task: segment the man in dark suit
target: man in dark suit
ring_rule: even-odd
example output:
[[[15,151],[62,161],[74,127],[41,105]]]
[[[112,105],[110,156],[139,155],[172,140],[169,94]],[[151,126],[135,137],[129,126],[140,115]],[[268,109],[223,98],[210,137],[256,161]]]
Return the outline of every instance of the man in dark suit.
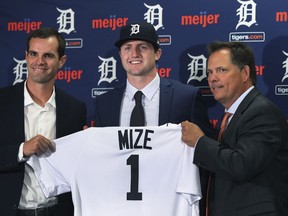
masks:
[[[260,216],[281,216],[288,215],[288,145],[288,125],[285,117],[279,109],[269,100],[260,94],[256,87],[256,75],[253,51],[244,44],[236,42],[212,42],[209,47],[210,54],[208,60],[208,82],[215,99],[225,107],[225,111],[232,114],[222,137],[218,142],[207,137],[197,125],[187,122],[182,122],[182,140],[190,146],[195,147],[194,163],[200,167],[207,169],[213,173],[211,180],[208,206],[210,210],[208,216],[250,216],[255,215]]]
[[[4,88],[0,89],[0,176],[0,215],[11,216],[33,215],[44,216],[52,215],[55,216],[73,216],[73,206],[71,194],[65,194],[56,198],[48,199],[45,197],[39,186],[32,169],[26,163],[27,159],[34,154],[39,156],[48,150],[55,151],[55,147],[51,140],[60,137],[82,130],[86,122],[86,105],[82,102],[54,86],[55,81],[58,68],[62,67],[66,60],[65,49],[65,40],[56,30],[49,28],[45,28],[34,31],[27,37],[26,63],[27,61],[28,75],[27,80],[14,86]]]
[[[144,23],[134,23],[126,26],[121,29],[119,40],[115,44],[118,48],[122,63],[127,75],[127,80],[125,84],[121,85],[106,93],[97,97],[95,101],[96,107],[95,106],[96,118],[95,122],[96,126],[129,126],[130,122],[130,116],[135,103],[133,96],[139,90],[143,91],[142,102],[145,113],[145,124],[150,126],[161,125],[168,123],[180,123],[184,120],[189,120],[198,124],[205,132],[214,134],[207,116],[207,108],[198,89],[192,86],[183,84],[178,81],[164,78],[160,78],[156,71],[156,62],[160,59],[162,51],[158,42],[158,36],[152,24]]]
[[[183,84],[178,81],[164,78],[160,78],[156,71],[156,62],[160,59],[162,52],[158,40],[158,36],[152,24],[144,23],[133,23],[121,28],[119,40],[115,44],[119,51],[121,61],[127,75],[127,80],[125,84],[115,88],[109,92],[95,98],[95,110],[96,114],[95,123],[96,126],[130,126],[130,117],[135,104],[134,95],[138,90],[143,93],[141,101],[144,108],[145,117],[144,126],[149,126],[162,125],[168,123],[178,124],[185,120],[188,120],[197,124],[210,136],[214,137],[214,132],[210,124],[207,114],[207,109],[204,101],[197,88],[192,86]],[[205,191],[205,184],[204,182],[202,190]]]

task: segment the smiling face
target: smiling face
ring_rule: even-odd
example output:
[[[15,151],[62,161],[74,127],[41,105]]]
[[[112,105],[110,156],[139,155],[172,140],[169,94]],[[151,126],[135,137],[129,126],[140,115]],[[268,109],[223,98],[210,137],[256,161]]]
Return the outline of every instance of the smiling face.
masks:
[[[127,73],[128,79],[135,77],[155,76],[156,72],[156,62],[160,59],[162,51],[159,49],[155,52],[153,45],[147,42],[138,40],[129,41],[123,44],[120,48],[120,56],[122,64],[124,68]]]
[[[208,63],[207,72],[208,78],[208,82],[215,99],[221,103],[227,110],[239,97],[243,93],[250,87],[252,86],[251,80],[249,78],[250,70],[249,66],[246,65],[241,69],[231,62],[230,49],[223,49],[214,52],[209,56]]]
[[[26,53],[26,59],[28,71],[28,82],[32,82],[41,84],[46,83],[54,83],[58,69],[62,67],[66,60],[66,55],[62,56],[60,59],[57,51],[58,47],[58,42],[55,36],[51,37],[45,38],[31,38],[29,45],[29,49]]]

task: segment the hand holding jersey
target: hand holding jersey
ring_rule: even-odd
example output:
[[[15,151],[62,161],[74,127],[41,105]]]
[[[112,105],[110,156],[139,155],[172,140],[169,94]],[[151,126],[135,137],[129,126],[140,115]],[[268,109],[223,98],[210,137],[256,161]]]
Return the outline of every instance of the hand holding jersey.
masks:
[[[35,154],[38,156],[39,156],[45,153],[48,149],[53,152],[55,152],[55,144],[44,136],[37,134],[39,135],[37,135],[31,139],[25,142],[24,143],[23,148],[23,152],[24,156],[28,156],[27,157],[32,155]]]
[[[168,127],[116,127],[92,128],[55,140],[57,147],[56,153],[39,157],[32,156],[28,162],[35,170],[35,173],[46,196],[52,196],[71,191],[75,208],[75,216],[86,215],[84,216],[101,215],[109,216],[116,215],[137,215],[194,216],[199,215],[198,202],[201,197],[201,191],[198,168],[192,163],[193,159],[194,149],[185,145],[181,141],[181,125],[175,125]]]

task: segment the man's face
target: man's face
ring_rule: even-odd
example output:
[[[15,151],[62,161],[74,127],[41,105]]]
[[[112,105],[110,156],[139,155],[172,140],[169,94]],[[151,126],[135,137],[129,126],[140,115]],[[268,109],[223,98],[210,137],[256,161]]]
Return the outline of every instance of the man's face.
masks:
[[[54,80],[56,76],[58,69],[62,67],[66,60],[66,56],[62,56],[60,60],[57,50],[58,46],[58,42],[56,37],[50,37],[48,38],[31,38],[29,45],[29,52],[26,51],[26,59],[28,70],[28,79],[33,82],[40,83],[46,83]]]
[[[123,44],[120,49],[120,56],[122,64],[124,68],[127,73],[127,76],[146,76],[152,73],[155,73],[156,63],[160,58],[161,56],[161,49],[160,49],[155,53],[153,46],[149,43],[144,41],[136,40],[134,41],[129,41]]]
[[[240,70],[237,66],[232,63],[230,57],[230,49],[222,49],[211,54],[208,60],[208,70],[207,68],[208,81],[210,88],[216,100],[223,104],[224,107],[228,109],[238,98],[241,94],[249,88],[251,83],[249,80],[250,68],[246,65]]]

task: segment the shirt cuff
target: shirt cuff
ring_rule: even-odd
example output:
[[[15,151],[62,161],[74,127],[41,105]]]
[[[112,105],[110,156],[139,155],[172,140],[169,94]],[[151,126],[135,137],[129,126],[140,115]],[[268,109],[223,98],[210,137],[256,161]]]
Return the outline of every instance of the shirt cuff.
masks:
[[[23,162],[28,160],[29,158],[30,157],[25,157],[23,153],[23,150],[24,142],[22,143],[21,144],[19,148],[18,157],[18,162]]]

